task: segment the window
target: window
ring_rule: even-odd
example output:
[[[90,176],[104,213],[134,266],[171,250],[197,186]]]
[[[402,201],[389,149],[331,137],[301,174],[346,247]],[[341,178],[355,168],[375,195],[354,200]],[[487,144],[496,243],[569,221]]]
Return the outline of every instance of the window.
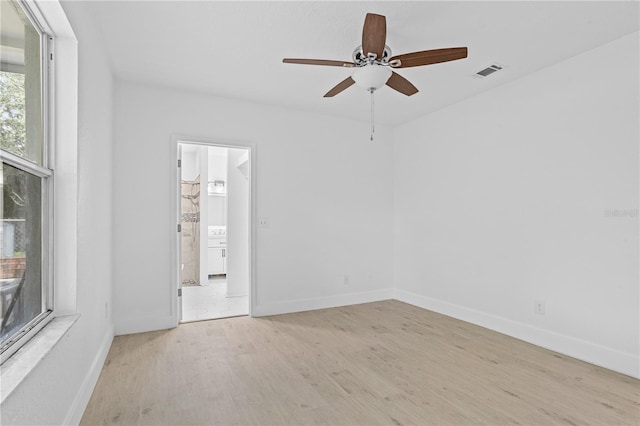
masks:
[[[10,356],[49,320],[53,317],[53,303],[51,266],[51,204],[53,171],[47,144],[45,96],[47,68],[46,63],[48,37],[41,29],[28,9],[16,0],[2,0],[0,4],[0,189],[0,353],[3,361]]]

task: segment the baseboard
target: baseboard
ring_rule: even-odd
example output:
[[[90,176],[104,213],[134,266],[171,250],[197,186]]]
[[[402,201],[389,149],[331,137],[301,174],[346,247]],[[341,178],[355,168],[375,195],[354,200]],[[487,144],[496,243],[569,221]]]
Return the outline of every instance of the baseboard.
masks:
[[[265,304],[260,304],[253,307],[251,315],[256,317],[306,311],[358,304],[378,301],[392,299],[394,294],[394,290],[390,288],[364,292],[342,294],[324,297],[293,300],[281,302]]]
[[[640,379],[640,360],[637,356],[583,340],[498,316],[402,290],[396,288],[394,298],[397,300],[487,328],[556,352],[615,371]]]
[[[105,335],[94,360],[68,412],[63,424],[68,425],[78,425],[87,406],[98,379],[112,343],[114,335],[114,331],[111,326]]]
[[[248,296],[249,295],[245,292],[243,293],[226,293],[225,296],[227,298],[244,297]]]

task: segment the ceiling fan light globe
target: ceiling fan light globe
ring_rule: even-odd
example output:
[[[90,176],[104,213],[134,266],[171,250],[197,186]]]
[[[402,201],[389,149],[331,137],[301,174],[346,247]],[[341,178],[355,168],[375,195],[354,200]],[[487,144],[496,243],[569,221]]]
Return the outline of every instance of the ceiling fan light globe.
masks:
[[[353,80],[361,87],[367,90],[377,90],[385,84],[391,76],[392,72],[389,67],[375,64],[371,64],[362,67],[358,67],[354,72],[352,76]]]

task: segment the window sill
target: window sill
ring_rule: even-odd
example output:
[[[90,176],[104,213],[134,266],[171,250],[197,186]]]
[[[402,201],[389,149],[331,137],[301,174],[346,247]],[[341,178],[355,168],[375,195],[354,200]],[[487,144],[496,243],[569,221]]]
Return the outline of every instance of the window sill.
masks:
[[[50,322],[18,351],[1,365],[0,372],[0,381],[2,385],[0,389],[0,405],[36,367],[62,338],[76,321],[81,316],[76,314],[57,317]]]

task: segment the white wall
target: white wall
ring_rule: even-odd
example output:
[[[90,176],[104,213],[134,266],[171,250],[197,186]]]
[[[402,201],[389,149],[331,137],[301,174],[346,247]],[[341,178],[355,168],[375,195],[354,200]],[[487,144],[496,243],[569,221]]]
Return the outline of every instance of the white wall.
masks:
[[[212,182],[216,180],[223,180],[227,186],[227,172],[228,148],[218,147],[208,147],[209,171],[208,181]],[[208,217],[208,225],[222,226],[226,225],[227,211],[227,200],[225,196],[208,195],[208,202],[209,206]],[[225,187],[225,192],[228,190]]]
[[[200,221],[199,225],[200,235],[199,242],[200,240],[199,284],[203,285],[208,283],[208,228],[209,206],[209,200],[207,188],[209,180],[209,163],[208,148],[205,146],[199,146],[198,154],[200,162]]]
[[[238,167],[242,161],[249,159],[247,150],[239,149],[228,149],[227,183],[227,198],[228,208],[227,235],[227,297],[243,296],[249,294],[250,266],[249,262],[250,256],[249,236],[250,206],[249,200],[250,194],[250,186],[248,177],[244,175]]]
[[[77,259],[77,289],[76,303],[74,307],[65,306],[65,310],[74,310],[81,315],[67,334],[4,402],[1,407],[3,424],[64,424],[78,422],[87,402],[113,336],[113,327],[111,311],[112,301],[111,241],[112,229],[111,211],[112,207],[112,98],[113,88],[111,72],[102,50],[99,37],[87,16],[82,2],[70,2],[63,5],[78,40],[79,105],[77,162],[78,166],[77,217]],[[73,235],[56,235],[56,239],[73,238]],[[68,179],[61,174],[60,179]],[[65,274],[72,277],[76,274]]]
[[[257,230],[256,265],[257,294],[253,301],[256,315],[341,304],[389,297],[391,284],[391,161],[392,151],[390,129],[378,125],[376,142],[368,141],[368,124],[325,116],[125,82],[117,82],[115,102],[114,213],[114,280],[116,288],[116,333],[121,334],[170,327],[175,323],[170,274],[172,233],[176,226],[170,222],[171,185],[170,139],[173,134],[225,141],[239,140],[255,144],[257,163],[257,215],[269,218],[271,227]],[[350,284],[344,285],[342,276],[350,274]]]
[[[200,174],[200,156],[199,151],[200,151],[198,146],[192,145],[194,146],[183,146],[182,159],[182,165],[181,170],[182,176],[182,180],[195,181]]]
[[[638,219],[638,146],[639,136],[638,37],[636,33],[402,126],[395,131],[394,172],[394,214],[395,276],[398,298],[493,328],[527,340],[638,377],[639,334]],[[636,217],[606,217],[607,209],[623,209]],[[546,315],[534,315],[534,300],[546,301]]]
[[[217,147],[208,147],[209,169],[209,181],[218,180],[224,180],[226,183],[227,175],[227,156],[228,158],[227,148]]]

